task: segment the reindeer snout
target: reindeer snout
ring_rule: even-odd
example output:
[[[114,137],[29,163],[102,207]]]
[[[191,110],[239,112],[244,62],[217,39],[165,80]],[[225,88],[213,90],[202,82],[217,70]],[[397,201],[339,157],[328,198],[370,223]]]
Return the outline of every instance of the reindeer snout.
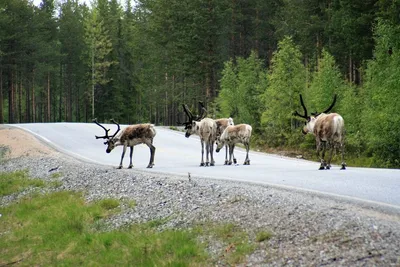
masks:
[[[187,132],[186,131],[185,137],[188,138],[189,138],[191,134]]]
[[[111,149],[106,149],[106,153],[110,153],[111,151]]]
[[[217,154],[220,150],[220,148],[216,148],[216,149]]]

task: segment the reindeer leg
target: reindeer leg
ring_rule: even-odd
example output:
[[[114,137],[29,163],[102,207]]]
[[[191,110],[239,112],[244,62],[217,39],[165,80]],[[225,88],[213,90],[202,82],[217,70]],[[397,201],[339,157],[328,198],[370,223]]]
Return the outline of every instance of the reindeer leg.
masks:
[[[201,149],[202,147],[201,152],[202,154],[200,166],[205,166],[204,161],[204,142],[205,141],[201,140]]]
[[[212,142],[208,145],[210,145],[210,155],[211,159],[210,166],[215,166],[215,161],[213,157],[213,152],[214,142]]]
[[[133,167],[132,161],[133,155],[134,146],[130,146],[130,163],[128,167],[129,169]]]
[[[206,161],[205,166],[209,166],[210,161],[209,160],[210,149],[210,145],[207,141],[205,145],[206,147]]]
[[[325,160],[325,154],[326,150],[327,142],[322,142],[322,151],[321,162],[321,166],[322,164],[324,168],[325,166],[328,170],[329,169]]]
[[[125,144],[123,147],[123,151],[121,156],[120,165],[119,164],[118,169],[121,169],[123,166],[123,161],[127,146]]]
[[[237,164],[237,160],[234,155],[234,151],[232,152],[233,162],[235,164]]]
[[[150,154],[151,154],[149,163],[147,167],[148,168],[152,168],[154,165],[154,161],[155,151],[157,149],[153,146],[152,141],[146,145],[150,148]]]
[[[229,150],[228,145],[225,145],[225,150],[226,152],[224,165],[227,165],[228,163],[228,148]]]
[[[329,156],[326,168],[328,171],[331,167],[331,162],[333,154],[333,152],[335,148],[335,143],[331,144],[327,144],[330,146],[329,150],[330,148]]]
[[[232,156],[234,148],[234,145],[233,144],[229,144],[229,158],[228,165],[232,165]]]
[[[344,160],[344,142],[341,142],[340,144],[341,154],[341,158],[342,162],[341,166],[342,164],[341,170],[345,170],[346,168],[346,164]]]
[[[244,165],[250,165],[250,161],[249,157],[248,153],[249,155],[249,143],[246,142],[245,144],[246,150],[246,157]]]
[[[325,169],[325,165],[323,161],[320,156],[321,142],[322,141],[318,140],[316,142],[316,152],[317,156],[320,160],[321,164],[319,170],[323,170]]]

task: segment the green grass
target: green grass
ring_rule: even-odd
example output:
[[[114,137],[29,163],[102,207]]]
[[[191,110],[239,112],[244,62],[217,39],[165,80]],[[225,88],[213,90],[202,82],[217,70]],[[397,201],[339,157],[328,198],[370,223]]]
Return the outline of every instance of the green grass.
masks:
[[[35,193],[34,189],[32,194],[4,207],[0,207],[0,266],[16,264],[26,266],[51,266],[55,265],[70,266],[114,266],[118,265],[127,266],[213,266],[213,261],[207,253],[205,247],[216,242],[223,245],[217,257],[224,260],[228,265],[235,265],[244,261],[246,255],[252,253],[257,245],[256,240],[251,241],[247,233],[232,223],[219,224],[211,223],[200,224],[189,230],[173,230],[157,231],[157,227],[168,222],[171,218],[164,218],[146,223],[133,225],[110,231],[107,219],[119,213],[123,207],[133,208],[136,204],[134,200],[124,199],[118,200],[110,198],[100,200],[86,204],[83,193],[66,191],[43,194]],[[3,195],[18,192],[32,186],[49,187],[53,186],[52,182],[45,183],[37,179],[30,179],[26,172],[0,173]],[[260,232],[258,240],[269,238],[267,232]]]
[[[0,196],[11,195],[9,194],[21,192],[29,187],[44,187],[46,183],[39,179],[29,179],[27,172],[23,171],[15,171],[17,172],[9,173],[0,173]]]
[[[205,223],[207,224],[200,225],[196,227],[196,230],[199,235],[205,236],[209,236],[210,240],[207,241],[211,243],[213,239],[223,243],[224,249],[220,253],[219,257],[224,258],[229,265],[235,265],[244,261],[246,255],[250,254],[255,250],[256,246],[249,238],[248,234],[239,227],[231,223],[221,224]]]
[[[0,265],[7,265],[13,263],[19,263],[26,266],[37,265],[65,265],[69,266],[86,265],[117,265],[152,266],[192,266],[205,264],[207,259],[204,248],[197,243],[195,235],[188,231],[172,231],[157,232],[145,225],[134,225],[126,229],[107,232],[98,231],[105,219],[119,211],[116,200],[109,199],[87,204],[80,193],[67,192],[63,191],[40,196],[38,195],[32,196],[7,207],[0,208],[1,217],[0,226],[1,239],[0,246]]]

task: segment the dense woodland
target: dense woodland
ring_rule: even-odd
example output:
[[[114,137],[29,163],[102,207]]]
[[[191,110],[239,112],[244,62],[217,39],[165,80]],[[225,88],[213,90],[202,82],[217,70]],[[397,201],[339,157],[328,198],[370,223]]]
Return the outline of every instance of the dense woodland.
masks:
[[[394,0],[217,0],[143,0],[120,2],[116,0],[95,0],[89,7],[76,0],[43,0],[39,7],[26,0],[1,0],[0,5],[0,123],[45,122],[90,122],[94,117],[103,122],[113,117],[121,123],[151,122],[160,125],[175,125],[186,118],[180,106],[185,102],[196,113],[198,101],[204,101],[211,117],[232,116],[235,122],[252,124],[254,131],[253,143],[260,147],[313,151],[315,146],[311,136],[304,137],[300,132],[303,122],[292,115],[295,110],[302,112],[298,94],[303,93],[306,104],[311,111],[321,111],[331,104],[334,94],[339,96],[334,110],[344,117],[346,125],[346,149],[354,164],[367,166],[400,167],[400,1]]]

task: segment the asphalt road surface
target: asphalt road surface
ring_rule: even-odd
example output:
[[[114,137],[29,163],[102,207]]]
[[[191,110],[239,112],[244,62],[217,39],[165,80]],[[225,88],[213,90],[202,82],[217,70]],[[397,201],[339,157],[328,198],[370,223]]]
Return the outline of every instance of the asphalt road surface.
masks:
[[[400,211],[400,169],[380,169],[348,167],[347,170],[340,170],[340,166],[334,166],[329,170],[317,170],[320,163],[251,151],[250,156],[251,166],[242,165],[245,158],[245,151],[239,148],[235,149],[235,155],[238,160],[238,165],[224,165],[225,149],[213,154],[217,165],[213,167],[199,167],[201,156],[201,149],[200,142],[197,136],[185,137],[183,132],[170,130],[164,127],[156,127],[157,134],[154,140],[154,146],[156,147],[155,162],[153,169],[146,169],[150,156],[149,148],[145,145],[138,145],[134,147],[133,164],[136,169],[173,174],[186,175],[190,173],[192,177],[204,177],[244,181],[293,189],[320,193],[353,201],[359,201],[365,204],[383,207]],[[33,124],[12,124],[34,134],[60,151],[86,161],[115,167],[119,165],[122,150],[122,146],[116,148],[109,154],[105,153],[106,147],[103,139],[95,140],[95,135],[104,135],[104,130],[92,123],[35,123]],[[125,154],[124,169],[129,165],[129,148]],[[112,134],[116,126],[111,124],[105,124]],[[121,125],[122,129],[127,125]]]

